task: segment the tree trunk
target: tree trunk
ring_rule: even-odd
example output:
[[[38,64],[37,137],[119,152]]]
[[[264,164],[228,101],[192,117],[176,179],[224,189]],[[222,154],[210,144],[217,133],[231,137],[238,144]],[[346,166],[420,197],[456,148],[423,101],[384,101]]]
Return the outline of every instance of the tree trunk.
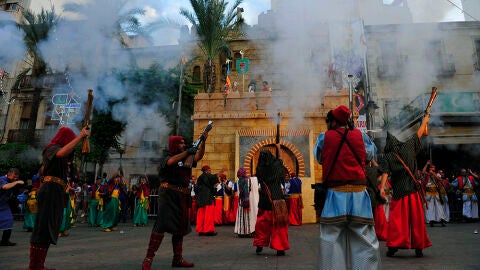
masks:
[[[213,92],[215,92],[216,82],[216,69],[215,65],[212,61],[211,59],[208,59],[205,64],[204,67],[205,72],[204,75],[204,85],[205,93],[206,91],[209,95]]]

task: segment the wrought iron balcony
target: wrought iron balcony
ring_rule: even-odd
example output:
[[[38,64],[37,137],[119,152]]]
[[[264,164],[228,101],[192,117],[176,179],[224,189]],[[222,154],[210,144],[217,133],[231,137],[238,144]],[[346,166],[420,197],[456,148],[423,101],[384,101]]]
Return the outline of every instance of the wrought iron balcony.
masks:
[[[8,133],[7,143],[21,143],[30,145],[36,147],[41,147],[46,145],[55,134],[56,130],[44,129],[36,129],[34,135],[34,140],[32,141],[28,141],[27,138],[28,131],[25,129],[10,129]]]

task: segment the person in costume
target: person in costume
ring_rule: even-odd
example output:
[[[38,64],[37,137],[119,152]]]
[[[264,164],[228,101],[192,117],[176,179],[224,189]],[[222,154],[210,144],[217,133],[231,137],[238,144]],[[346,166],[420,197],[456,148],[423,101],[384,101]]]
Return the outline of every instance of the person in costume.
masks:
[[[350,124],[351,118],[351,111],[345,106],[341,105],[327,113],[326,120],[328,130],[320,134],[317,139],[314,150],[314,156],[318,163],[322,164],[323,177],[323,185],[327,188],[325,204],[320,216],[320,236],[319,269],[381,269],[381,261],[379,251],[379,244],[375,231],[370,197],[366,187],[367,182],[366,175],[366,160],[372,160],[376,152],[376,148],[369,136],[356,129]]]
[[[295,172],[290,173],[288,198],[289,212],[289,217],[290,225],[296,226],[300,226],[302,223],[303,200],[302,197],[302,182],[300,178],[298,178]]]
[[[216,189],[214,207],[214,224],[217,225],[221,225],[225,224],[225,216],[224,205],[225,187],[226,175],[224,174],[219,174],[218,176],[219,182],[218,186],[216,184]]]
[[[385,212],[384,208],[384,204],[386,201],[385,194],[385,190],[383,187],[387,184],[380,181],[386,181],[386,179],[381,177],[382,173],[377,162],[375,160],[371,160],[366,167],[367,185],[367,189],[369,193],[371,201],[372,206],[372,210],[375,224],[375,230],[377,237],[379,241],[384,241],[387,239],[388,229],[388,223]]]
[[[416,133],[409,137],[405,142],[401,142],[389,132],[387,132],[386,143],[382,157],[379,161],[379,165],[383,171],[382,177],[387,178],[390,174],[390,182],[393,192],[390,206],[388,236],[386,246],[388,247],[387,256],[392,257],[400,249],[414,249],[416,257],[423,257],[423,250],[432,245],[427,234],[424,211],[424,197],[423,190],[414,173],[417,172],[417,166],[416,157],[422,148],[421,139],[427,133],[428,115],[426,115]]]
[[[134,216],[133,220],[134,226],[144,226],[148,224],[148,219],[149,199],[150,191],[148,185],[148,181],[146,176],[141,176],[139,182],[136,196],[137,196],[135,209]]]
[[[173,252],[172,267],[194,267],[193,263],[186,261],[183,257],[183,237],[192,231],[189,218],[189,209],[191,205],[191,196],[188,187],[190,182],[192,171],[192,167],[196,167],[197,162],[203,158],[205,151],[205,144],[208,134],[202,134],[204,139],[197,148],[187,148],[183,136],[170,136],[168,144],[168,152],[160,161],[159,171],[160,187],[158,193],[158,213],[157,218],[153,227],[149,242],[147,252],[142,264],[142,270],[150,270],[155,253],[158,249],[164,237],[165,232],[172,234],[172,244]],[[188,158],[193,156],[193,162],[188,167]]]
[[[37,188],[33,187],[32,187],[30,193],[29,191],[28,197],[26,203],[26,208],[23,226],[23,229],[27,230],[28,232],[32,232],[34,227],[35,219],[38,211],[37,194]]]
[[[215,230],[215,201],[216,187],[220,184],[218,178],[218,174],[212,174],[210,166],[206,165],[202,167],[202,174],[198,177],[195,192],[197,200],[197,211],[196,232],[201,236],[214,236],[218,233]]]
[[[14,220],[9,203],[9,198],[13,195],[14,188],[18,185],[23,185],[25,181],[18,180],[19,174],[19,170],[15,168],[10,168],[6,175],[0,177],[0,230],[3,230],[0,246],[13,246],[17,244],[9,241],[10,239],[14,222]]]
[[[258,181],[256,177],[248,177],[245,168],[240,168],[237,172],[238,182],[237,180],[238,190],[238,203],[237,212],[234,231],[240,238],[249,237],[253,237],[255,229],[256,220],[258,211],[258,204],[259,196]]]
[[[42,168],[40,170],[43,177],[43,183],[37,193],[38,209],[30,244],[30,251],[29,270],[40,270],[45,268],[44,264],[50,244],[56,244],[62,219],[65,202],[66,179],[68,172],[68,162],[72,160],[75,147],[85,138],[91,133],[88,127],[84,127],[78,136],[69,127],[61,127],[51,141],[44,149],[42,154],[43,158]]]
[[[257,165],[256,172],[260,186],[257,220],[256,221],[254,239],[253,244],[256,248],[256,252],[259,256],[263,251],[263,247],[270,247],[275,250],[277,256],[284,256],[286,250],[290,249],[288,234],[288,210],[284,209],[286,217],[280,218],[274,215],[274,204],[277,200],[281,205],[284,200],[284,196],[281,189],[281,184],[284,180],[286,170],[281,159],[277,158],[268,150],[261,150]],[[282,205],[286,208],[286,202]]]
[[[462,196],[463,205],[462,212],[463,217],[467,221],[471,221],[479,218],[478,209],[478,199],[475,193],[475,187],[479,184],[477,180],[478,176],[469,169],[468,171],[463,167],[460,171],[460,175],[455,178],[452,182],[452,186],[456,188]]]
[[[191,191],[190,196],[191,194],[192,205],[189,211],[190,220],[192,225],[193,225],[196,223],[197,211],[197,201],[195,192],[195,188],[197,180],[195,175],[192,175],[191,178],[189,186],[189,188]]]
[[[440,223],[443,228],[447,221],[447,217],[445,211],[444,205],[449,203],[445,200],[445,196],[440,194],[446,194],[445,188],[441,179],[437,177],[437,173],[435,170],[435,166],[428,161],[422,171],[422,188],[424,188],[426,197],[427,205],[426,210],[426,222],[430,224],[431,227],[433,227],[435,223]]]
[[[70,235],[69,231],[72,227],[72,220],[74,220],[73,213],[74,215],[75,207],[74,196],[74,192],[69,183],[67,186],[65,193],[66,201],[65,205],[63,209],[63,213],[62,222],[60,226],[59,231],[58,237],[65,237]]]
[[[90,198],[91,198],[89,206],[88,221],[89,225],[94,227],[101,226],[103,222],[103,208],[104,204],[103,202],[104,188],[101,183],[102,183],[102,178],[98,177],[95,182],[90,188]]]
[[[230,180],[226,180],[225,185],[224,204],[225,220],[225,224],[229,224],[230,225],[235,224],[235,220],[237,212],[238,204],[238,186],[236,182]]]
[[[119,228],[117,227],[119,220],[119,204],[120,186],[121,178],[120,171],[117,171],[112,178],[108,180],[105,193],[104,200],[104,206],[102,227],[105,233],[106,232],[116,231]]]

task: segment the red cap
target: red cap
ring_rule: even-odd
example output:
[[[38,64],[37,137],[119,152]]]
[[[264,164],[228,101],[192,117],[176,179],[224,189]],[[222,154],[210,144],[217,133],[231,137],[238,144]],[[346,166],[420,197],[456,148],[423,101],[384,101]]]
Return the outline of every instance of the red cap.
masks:
[[[226,180],[226,175],[224,174],[220,174],[219,177],[224,180]]]
[[[333,110],[332,109],[332,114],[333,116],[338,122],[343,123],[347,123],[348,119],[350,118],[351,112],[346,106],[342,105],[339,106]]]
[[[208,165],[204,165],[201,170],[204,172],[211,169]]]
[[[295,177],[296,175],[295,171],[294,173],[293,171],[291,174],[290,172],[290,177]]]

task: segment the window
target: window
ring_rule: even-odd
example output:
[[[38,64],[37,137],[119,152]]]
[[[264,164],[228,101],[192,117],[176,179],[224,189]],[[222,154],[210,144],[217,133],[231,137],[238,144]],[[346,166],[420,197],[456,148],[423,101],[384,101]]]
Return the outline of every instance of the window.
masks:
[[[231,67],[232,71],[236,71],[236,64],[237,60],[242,58],[242,53],[241,55],[240,51],[236,51],[234,52],[233,63]]]
[[[480,71],[480,37],[474,40],[474,51],[475,49],[474,58],[474,68],[476,71]]]
[[[157,132],[153,129],[145,129],[143,135],[143,140],[141,144],[143,149],[149,151],[157,151],[159,148],[158,140],[158,136]]]
[[[193,68],[193,76],[192,78],[194,82],[201,82],[201,72],[200,65],[199,67],[198,65]]]

